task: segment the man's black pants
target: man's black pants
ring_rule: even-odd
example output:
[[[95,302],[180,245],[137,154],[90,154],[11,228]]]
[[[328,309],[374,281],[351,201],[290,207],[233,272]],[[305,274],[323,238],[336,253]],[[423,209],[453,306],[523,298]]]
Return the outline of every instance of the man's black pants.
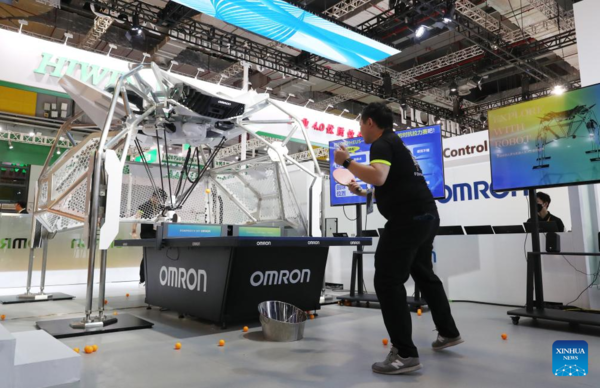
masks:
[[[434,213],[401,220],[390,221],[386,224],[378,245],[375,256],[375,273],[374,284],[385,324],[393,346],[397,348],[400,357],[418,357],[418,352],[412,340],[412,325],[410,312],[406,300],[407,296],[404,284],[411,275],[430,309],[436,327],[440,335],[447,338],[454,338],[460,335],[452,316],[449,303],[441,281],[433,271],[432,257],[433,241],[440,223],[438,214]]]

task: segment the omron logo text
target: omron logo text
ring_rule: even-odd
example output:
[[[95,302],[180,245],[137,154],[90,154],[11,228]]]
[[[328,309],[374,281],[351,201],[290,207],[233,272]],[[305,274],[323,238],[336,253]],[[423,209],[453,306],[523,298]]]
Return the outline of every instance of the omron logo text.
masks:
[[[265,271],[267,272],[256,271],[251,275],[250,280],[251,285],[255,287],[262,286],[289,284],[306,283],[310,281],[310,275],[311,273],[309,269],[297,270],[290,271],[286,270],[276,271]]]
[[[320,241],[308,241],[308,245],[320,245]]]
[[[360,242],[358,241],[352,241],[351,240],[350,245],[360,245]]]
[[[188,270],[184,268],[168,267],[162,266],[159,273],[160,284],[164,286],[187,289],[193,291],[199,291],[206,292],[207,286],[207,275],[205,271],[200,269],[199,270],[192,268]]]
[[[451,201],[467,201],[483,199],[488,199],[492,197],[499,199],[505,198],[509,196],[516,197],[519,192],[517,191],[497,193],[491,190],[489,182],[481,181],[471,183],[465,183],[455,184],[451,187],[446,185],[445,190],[446,198],[438,201],[441,203],[447,203]],[[527,196],[529,192],[523,191],[523,195]]]
[[[226,105],[230,106],[231,104],[230,102],[222,101],[223,100],[218,100],[218,103],[225,105]]]
[[[271,241],[259,241],[255,244],[258,246],[267,246],[271,245]]]

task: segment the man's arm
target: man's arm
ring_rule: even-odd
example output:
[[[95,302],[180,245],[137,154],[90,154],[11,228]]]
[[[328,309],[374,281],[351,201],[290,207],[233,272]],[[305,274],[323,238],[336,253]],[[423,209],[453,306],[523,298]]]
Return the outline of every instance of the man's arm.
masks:
[[[363,181],[374,186],[382,186],[385,182],[389,174],[390,166],[384,164],[378,163],[374,163],[370,165],[364,165],[356,162],[352,162],[347,169],[351,172],[357,177]]]
[[[371,152],[371,156],[372,160],[370,165],[364,165],[357,162],[351,162],[347,169],[361,180],[374,186],[382,186],[388,177],[391,165],[392,153],[391,148],[385,144],[381,144],[376,147],[372,145]],[[349,159],[350,155],[345,147],[341,146],[334,154],[335,163],[339,165],[343,164],[345,160]]]

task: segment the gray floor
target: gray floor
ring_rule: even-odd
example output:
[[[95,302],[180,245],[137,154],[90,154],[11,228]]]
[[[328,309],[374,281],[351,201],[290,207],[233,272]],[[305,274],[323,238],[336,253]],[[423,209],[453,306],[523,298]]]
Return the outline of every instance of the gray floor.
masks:
[[[372,362],[383,359],[389,350],[380,343],[386,335],[379,309],[325,306],[315,320],[307,322],[304,340],[293,343],[272,343],[263,341],[258,322],[250,323],[250,333],[241,333],[241,324],[222,331],[218,327],[187,318],[179,319],[176,313],[144,309],[142,295],[133,295],[129,298],[112,296],[108,308],[131,313],[157,323],[153,329],[66,339],[62,341],[72,348],[95,344],[100,347],[97,353],[82,356],[84,368],[81,382],[67,387],[357,387],[411,386],[428,387],[564,387],[599,387],[600,364],[595,357],[600,345],[600,330],[583,327],[574,332],[563,324],[540,323],[537,327],[524,318],[519,326],[513,326],[506,314],[507,308],[467,304],[452,304],[453,312],[466,343],[449,350],[435,353],[429,347],[436,334],[429,312],[413,318],[415,342],[419,348],[424,369],[414,374],[405,376],[386,376],[373,374],[370,369]],[[0,311],[9,317],[3,324],[11,331],[32,330],[38,315],[49,319],[76,317],[73,313],[82,311],[83,301],[78,299],[73,301],[1,306]],[[590,352],[589,377],[567,378],[553,376],[551,362],[553,341],[579,339],[588,341]],[[172,349],[178,340],[184,347],[179,351]],[[226,341],[224,349],[216,346],[220,338]],[[500,338],[501,332],[509,334],[506,342]]]

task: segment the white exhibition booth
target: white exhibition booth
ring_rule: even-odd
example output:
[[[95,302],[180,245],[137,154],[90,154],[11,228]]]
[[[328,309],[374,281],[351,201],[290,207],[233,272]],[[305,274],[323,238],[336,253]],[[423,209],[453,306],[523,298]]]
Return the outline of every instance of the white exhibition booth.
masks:
[[[525,251],[531,249],[525,234],[510,235],[454,236],[438,237],[435,242],[435,270],[444,282],[449,298],[521,305],[525,304]],[[487,131],[444,140],[446,199],[439,202],[442,225],[519,225],[528,218],[527,196],[522,192],[498,194],[491,192]],[[0,62],[0,80],[40,90],[62,92],[57,83],[61,75],[68,73],[103,87],[128,68],[127,61],[93,53],[11,32],[0,30],[0,55],[11,60]],[[568,232],[561,235],[563,251],[598,251],[598,207],[600,195],[596,185],[546,190],[553,199],[550,210],[563,220]],[[49,244],[47,285],[86,284],[87,255],[85,245],[80,242],[81,231],[60,233]],[[28,228],[18,224],[26,221],[3,215],[0,219],[0,262],[5,270],[0,272],[0,283],[3,288],[25,287],[28,249],[13,247],[15,239],[28,238]],[[590,277],[577,272],[560,256],[543,257],[546,300],[567,303],[590,283]],[[289,104],[284,106],[304,118],[314,144],[325,145],[330,141],[348,136],[350,130],[358,132],[358,122]],[[111,248],[109,255],[108,282],[137,280],[141,250],[136,248]],[[346,288],[350,285],[351,250],[347,248],[333,248],[330,254],[325,281],[344,284]],[[339,232],[355,233],[355,224],[344,215],[342,208],[330,208],[327,193],[325,218],[337,218]],[[591,287],[576,303],[583,307],[600,308],[600,290]],[[595,272],[598,264],[594,258],[567,257],[582,272]],[[364,257],[365,287],[373,292],[373,255]],[[366,221],[368,229],[383,228],[384,220],[376,210]],[[210,90],[237,95],[240,91],[192,79]],[[39,284],[39,258],[33,277],[33,287]],[[119,238],[128,238],[129,226],[122,226]],[[295,179],[299,191],[307,190],[303,179]],[[287,127],[276,133],[271,129],[269,136],[286,136]],[[348,206],[345,211],[350,218],[355,217],[355,210]],[[327,184],[323,191],[330,193]],[[413,287],[409,282],[409,294]]]

